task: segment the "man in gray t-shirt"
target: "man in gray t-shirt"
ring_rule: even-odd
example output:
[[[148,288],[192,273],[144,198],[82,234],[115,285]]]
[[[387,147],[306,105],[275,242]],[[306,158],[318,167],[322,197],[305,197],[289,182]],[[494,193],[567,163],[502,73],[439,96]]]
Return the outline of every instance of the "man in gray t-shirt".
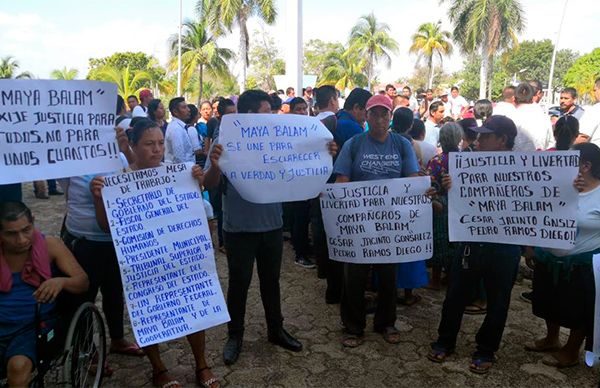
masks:
[[[229,181],[222,175],[218,163],[223,149],[216,138],[211,148],[205,169],[205,186],[210,189],[220,184],[224,186],[223,197],[224,237],[229,273],[227,304],[231,320],[228,324],[228,338],[223,351],[223,359],[226,366],[237,362],[242,345],[247,295],[252,276],[254,260],[256,261],[260,284],[261,295],[267,323],[269,341],[286,349],[297,352],[302,350],[302,344],[284,330],[281,309],[279,281],[283,247],[282,226],[282,207],[281,203],[267,204],[256,204],[244,200]],[[238,102],[238,113],[271,113],[270,98],[265,92],[257,90],[248,90],[241,95]]]

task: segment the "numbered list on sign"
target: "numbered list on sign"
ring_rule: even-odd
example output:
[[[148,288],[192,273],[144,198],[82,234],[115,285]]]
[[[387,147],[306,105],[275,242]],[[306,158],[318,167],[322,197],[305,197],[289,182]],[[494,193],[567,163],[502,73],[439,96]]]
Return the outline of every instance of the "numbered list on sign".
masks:
[[[106,177],[103,198],[120,267],[126,301],[135,338],[141,347],[181,337],[228,321],[229,317],[216,271],[213,248],[199,185],[191,176],[191,165],[177,164]]]

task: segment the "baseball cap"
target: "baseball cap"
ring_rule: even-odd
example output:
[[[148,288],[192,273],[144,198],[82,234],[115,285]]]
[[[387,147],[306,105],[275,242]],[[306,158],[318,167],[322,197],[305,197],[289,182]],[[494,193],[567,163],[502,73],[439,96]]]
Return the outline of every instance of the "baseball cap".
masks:
[[[517,133],[517,129],[515,123],[509,118],[505,116],[501,115],[493,115],[486,120],[481,127],[472,128],[472,130],[478,133],[493,133],[496,135],[505,135],[512,138],[516,137]]]
[[[366,105],[366,109],[367,111],[373,108],[378,106],[386,108],[387,110],[391,112],[393,107],[392,104],[392,100],[386,95],[382,95],[378,94],[373,96],[367,101]]]
[[[142,99],[143,99],[151,95],[153,95],[152,94],[151,90],[147,89],[143,89],[140,93],[139,95],[141,100]]]
[[[449,93],[451,92],[447,89],[443,89],[445,90],[440,91],[439,96],[440,97],[447,95],[451,94]]]

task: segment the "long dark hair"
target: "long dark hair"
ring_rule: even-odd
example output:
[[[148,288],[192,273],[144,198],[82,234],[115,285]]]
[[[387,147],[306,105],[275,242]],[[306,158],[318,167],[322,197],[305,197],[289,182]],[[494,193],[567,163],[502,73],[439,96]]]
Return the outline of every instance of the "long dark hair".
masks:
[[[149,102],[148,107],[148,118],[152,119],[150,120],[156,121],[156,118],[155,113],[159,106],[161,102],[161,100],[159,99],[153,99]]]
[[[571,149],[580,151],[580,164],[587,162],[589,162],[592,166],[591,172],[593,177],[600,180],[600,147],[592,143],[581,143],[573,146]]]
[[[566,115],[559,118],[555,124],[553,133],[556,141],[556,150],[568,150],[572,146],[574,141],[577,137],[579,133],[579,123],[578,119],[570,115]]]

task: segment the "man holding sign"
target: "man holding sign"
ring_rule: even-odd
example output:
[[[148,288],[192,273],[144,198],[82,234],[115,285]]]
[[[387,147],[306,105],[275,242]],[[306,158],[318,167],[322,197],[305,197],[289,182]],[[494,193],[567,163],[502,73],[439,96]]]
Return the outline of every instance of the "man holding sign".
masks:
[[[472,290],[483,280],[488,300],[486,317],[476,337],[477,350],[472,356],[472,361],[469,368],[473,373],[483,374],[488,372],[495,360],[494,354],[499,348],[509,308],[511,292],[517,274],[520,257],[520,246],[485,242],[487,243],[464,243],[459,251],[462,255],[462,262],[451,265],[451,280],[443,306],[441,321],[438,330],[438,339],[431,346],[431,351],[427,357],[432,361],[441,363],[454,351],[465,307],[470,301]],[[514,122],[505,116],[492,116],[481,127],[473,129],[478,133],[477,151],[512,151],[517,131]],[[444,187],[451,195],[452,180],[447,175],[442,182]],[[495,236],[489,236],[492,242]],[[453,208],[451,202],[448,207]],[[454,227],[450,223],[449,228]]]
[[[375,95],[368,100],[366,105],[369,133],[356,135],[345,143],[334,167],[334,172],[338,175],[335,183],[345,183],[353,181],[367,181],[417,176],[419,169],[417,159],[411,144],[403,137],[388,131],[392,108],[392,101],[386,95]],[[341,343],[347,347],[356,347],[362,344],[366,319],[364,295],[370,264],[344,263],[344,281],[341,305],[341,317],[346,330]],[[374,330],[382,333],[385,340],[395,345],[400,342],[399,331],[395,328],[396,314],[396,264],[373,264],[378,277],[378,302],[374,320]]]

